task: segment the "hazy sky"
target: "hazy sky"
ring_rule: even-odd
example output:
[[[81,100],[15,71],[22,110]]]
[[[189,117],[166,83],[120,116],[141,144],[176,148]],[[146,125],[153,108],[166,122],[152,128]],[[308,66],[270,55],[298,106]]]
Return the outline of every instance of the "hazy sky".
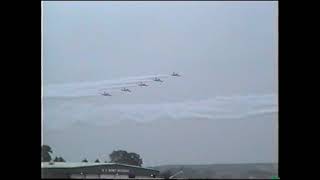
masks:
[[[49,144],[55,152],[69,161],[79,161],[85,157],[93,159],[109,153],[114,149],[123,149],[139,153],[144,159],[145,165],[180,163],[198,164],[205,163],[274,162],[277,156],[277,130],[278,58],[277,2],[120,2],[48,2],[43,2],[43,88],[45,97],[43,101],[44,123],[44,143]],[[77,88],[81,87],[84,92],[94,92],[87,84],[103,86],[105,81],[144,76],[159,74],[169,74],[174,71],[180,73],[182,77],[164,79],[164,83],[152,83],[146,88],[134,88],[131,95],[115,91],[113,97],[104,97],[99,95],[87,97],[78,95]],[[50,91],[63,96],[69,87],[68,93],[75,94],[75,98],[56,98],[48,96]],[[171,154],[166,146],[166,140],[170,144]],[[196,152],[191,152],[190,147],[199,147],[193,148]]]

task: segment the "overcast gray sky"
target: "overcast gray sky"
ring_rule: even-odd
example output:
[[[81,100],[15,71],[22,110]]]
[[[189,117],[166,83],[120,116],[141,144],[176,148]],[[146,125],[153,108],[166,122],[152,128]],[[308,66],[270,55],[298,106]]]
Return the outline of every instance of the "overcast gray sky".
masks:
[[[102,158],[114,149],[123,149],[139,153],[144,159],[145,165],[153,165],[179,163],[199,164],[206,163],[275,162],[277,157],[277,120],[278,104],[277,100],[278,88],[278,51],[277,2],[108,2],[68,2],[64,1],[50,2],[43,2],[43,85],[45,97],[43,101],[44,123],[44,143],[48,144],[60,155],[69,161],[79,161],[85,157],[94,160],[98,156]],[[134,88],[131,95],[115,91],[112,97],[97,96],[68,98],[58,98],[46,97],[49,91],[65,94],[61,87],[79,87],[87,83],[101,84],[105,81],[159,74],[169,74],[174,71],[180,73],[183,77],[164,79],[164,83],[152,83],[146,88]],[[170,145],[171,153],[166,145]],[[190,147],[196,151],[191,153]]]

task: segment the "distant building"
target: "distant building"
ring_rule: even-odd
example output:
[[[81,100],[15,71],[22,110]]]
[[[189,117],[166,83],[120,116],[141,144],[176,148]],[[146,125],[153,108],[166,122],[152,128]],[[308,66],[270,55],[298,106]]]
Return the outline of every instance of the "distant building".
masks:
[[[79,163],[57,162],[41,162],[42,174],[42,178],[53,178],[88,179],[112,179],[135,178],[155,178],[159,177],[159,171],[154,169],[144,168],[137,166],[128,165],[115,163],[87,163],[83,162]]]

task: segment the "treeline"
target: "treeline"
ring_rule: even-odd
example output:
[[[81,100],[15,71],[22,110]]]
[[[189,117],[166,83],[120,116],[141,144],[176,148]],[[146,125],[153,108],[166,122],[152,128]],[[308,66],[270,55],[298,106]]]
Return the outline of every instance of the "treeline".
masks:
[[[41,148],[41,162],[50,162],[52,159],[51,155],[53,152],[51,147],[47,145],[43,145]],[[58,157],[56,156],[53,161],[56,162],[65,162],[65,161],[62,157]]]
[[[124,150],[114,150],[113,152],[109,154],[110,161],[103,161],[106,163],[119,163],[123,164],[139,166],[141,167],[143,163],[142,159],[139,154],[132,152],[128,152]],[[66,162],[64,158],[56,156],[53,160],[51,156],[53,152],[52,148],[48,145],[42,145],[41,148],[41,161],[44,162],[52,162],[50,161],[57,162]],[[80,162],[89,162],[86,157]],[[100,161],[98,157],[94,162],[96,163],[100,163]]]

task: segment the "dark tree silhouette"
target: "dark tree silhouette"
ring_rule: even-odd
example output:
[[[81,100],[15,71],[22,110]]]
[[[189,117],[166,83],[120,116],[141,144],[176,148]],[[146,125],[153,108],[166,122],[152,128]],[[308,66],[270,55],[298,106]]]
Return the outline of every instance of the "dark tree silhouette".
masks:
[[[51,157],[50,153],[52,153],[52,150],[50,146],[46,145],[42,145],[41,148],[41,161],[43,162],[47,162],[51,161]]]
[[[81,161],[83,162],[88,162],[88,160],[86,158]]]
[[[52,161],[56,162],[59,162],[59,158],[57,157],[54,157],[56,158]]]
[[[65,160],[61,157],[55,157],[54,162],[65,162]]]
[[[100,162],[99,159],[97,159],[93,162],[98,163]]]
[[[61,157],[59,157],[59,162],[67,162]]]
[[[130,152],[129,154],[127,151],[121,150],[116,150],[118,151],[113,151],[109,156],[111,161],[109,162],[115,163],[119,163],[131,165],[140,166],[143,164],[142,158],[140,158],[140,155],[136,153]]]

